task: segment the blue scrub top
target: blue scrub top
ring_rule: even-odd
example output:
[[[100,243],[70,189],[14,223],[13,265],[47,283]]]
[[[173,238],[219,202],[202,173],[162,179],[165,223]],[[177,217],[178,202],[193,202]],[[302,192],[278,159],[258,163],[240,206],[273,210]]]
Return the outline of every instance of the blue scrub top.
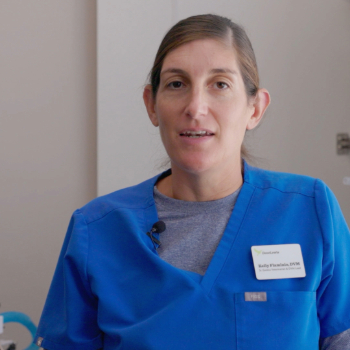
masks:
[[[184,349],[291,350],[317,350],[320,337],[332,336],[350,328],[350,233],[334,195],[322,181],[308,177],[267,171],[252,167],[244,163],[244,183],[221,241],[204,276],[173,267],[159,257],[151,240],[146,234],[158,220],[153,195],[153,187],[159,176],[132,187],[95,199],[73,214],[63,246],[38,329],[36,343],[48,350],[142,349],[176,350]],[[281,244],[300,244],[305,265],[306,277],[268,280],[257,280],[250,249],[254,245],[277,245]],[[266,301],[245,301],[245,292],[266,292]]]

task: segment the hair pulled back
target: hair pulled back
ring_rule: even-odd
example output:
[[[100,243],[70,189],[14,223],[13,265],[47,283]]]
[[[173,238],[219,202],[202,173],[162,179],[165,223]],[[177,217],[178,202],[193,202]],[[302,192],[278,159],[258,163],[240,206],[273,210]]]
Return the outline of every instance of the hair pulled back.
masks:
[[[153,66],[149,75],[149,78],[152,89],[153,97],[156,97],[160,82],[160,75],[165,57],[172,51],[184,44],[195,40],[211,38],[226,42],[231,39],[233,48],[236,52],[238,59],[238,63],[245,87],[248,98],[256,96],[259,86],[259,77],[255,55],[250,41],[244,29],[240,26],[234,23],[229,19],[221,16],[210,14],[198,15],[189,17],[180,21],[169,30],[163,39],[157,52]]]

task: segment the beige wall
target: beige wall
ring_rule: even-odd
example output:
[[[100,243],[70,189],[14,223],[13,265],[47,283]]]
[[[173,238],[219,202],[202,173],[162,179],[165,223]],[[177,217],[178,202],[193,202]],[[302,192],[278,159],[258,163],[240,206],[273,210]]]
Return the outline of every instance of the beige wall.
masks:
[[[16,310],[26,313],[37,323],[39,319],[71,213],[96,195],[96,8],[95,0],[48,1],[36,0],[0,0],[0,9],[0,203],[0,312]],[[23,349],[30,339],[23,327],[8,324],[2,338],[19,340],[19,349]]]

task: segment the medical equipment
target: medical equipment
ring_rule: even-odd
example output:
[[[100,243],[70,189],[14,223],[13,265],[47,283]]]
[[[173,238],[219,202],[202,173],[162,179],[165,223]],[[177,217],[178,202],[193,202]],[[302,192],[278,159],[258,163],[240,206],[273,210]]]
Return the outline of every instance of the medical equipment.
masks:
[[[33,340],[35,335],[37,328],[30,318],[26,315],[22,313],[13,311],[11,312],[5,312],[0,315],[0,334],[2,334],[4,330],[4,323],[14,322],[19,323],[26,327],[31,334]],[[11,340],[4,340],[0,339],[0,350],[16,350],[16,343]],[[36,344],[31,344],[23,350],[38,350],[39,348]]]

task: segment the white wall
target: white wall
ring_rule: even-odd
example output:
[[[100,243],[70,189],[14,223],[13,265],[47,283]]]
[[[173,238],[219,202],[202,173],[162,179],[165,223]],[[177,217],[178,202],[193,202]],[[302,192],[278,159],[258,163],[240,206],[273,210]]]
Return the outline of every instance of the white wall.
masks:
[[[96,3],[92,0],[49,1],[33,0],[0,0],[0,7],[0,185],[0,313],[11,310],[25,312],[37,323],[39,319],[70,217],[71,213],[96,195]],[[18,349],[25,348],[30,340],[29,334],[21,325],[7,324],[2,338],[18,340]]]
[[[323,179],[328,183],[338,197],[348,222],[350,222],[350,186],[345,186],[342,181],[345,176],[350,176],[350,156],[337,156],[335,145],[337,132],[350,132],[350,64],[350,2],[345,0],[194,0],[138,1],[118,2],[111,0],[98,0],[98,194],[104,194],[141,181],[158,172],[164,154],[157,132],[150,124],[142,101],[142,88],[162,37],[175,21],[195,14],[214,13],[229,17],[245,27],[255,50],[261,77],[261,85],[271,92],[272,102],[262,126],[248,136],[248,143],[254,155],[263,159],[258,164],[269,169],[305,174]]]
[[[171,1],[151,0],[144,1],[136,0],[123,1],[103,0],[97,2],[98,6],[98,113],[99,117],[98,126],[98,191],[99,195],[130,185],[135,184],[158,172],[156,169],[158,160],[164,155],[157,130],[152,127],[146,115],[142,99],[143,88],[156,50],[165,31],[169,27],[172,18]]]

